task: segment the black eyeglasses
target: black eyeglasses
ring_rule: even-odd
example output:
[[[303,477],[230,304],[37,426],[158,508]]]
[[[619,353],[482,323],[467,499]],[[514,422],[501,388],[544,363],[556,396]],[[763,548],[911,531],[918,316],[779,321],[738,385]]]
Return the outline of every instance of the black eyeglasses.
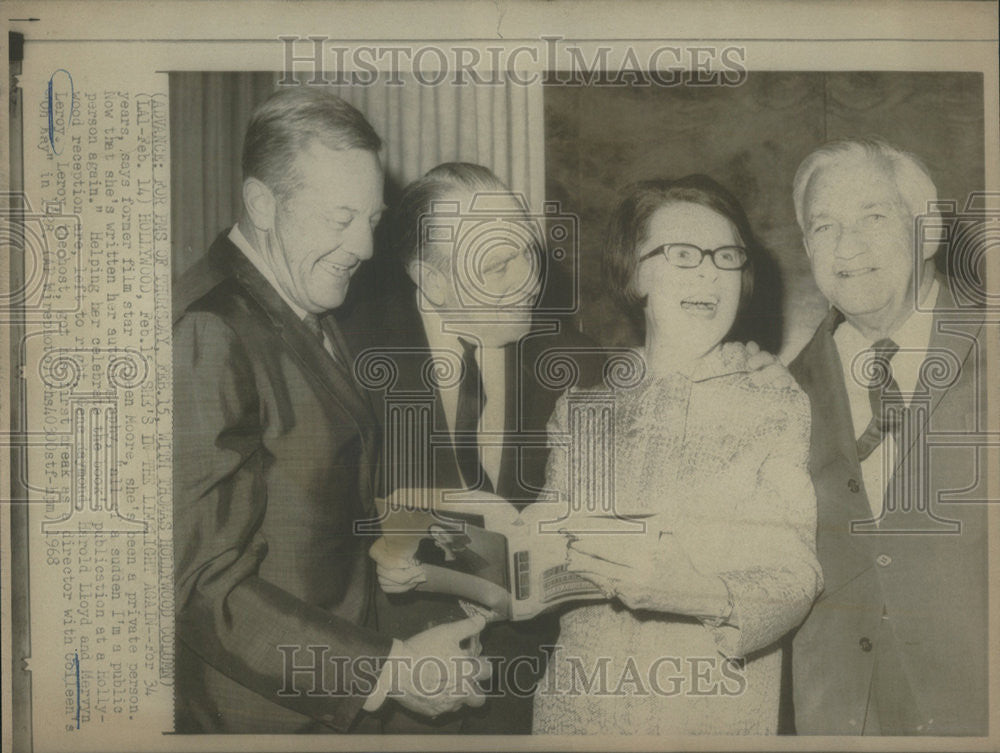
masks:
[[[738,246],[724,246],[713,249],[703,249],[692,244],[680,243],[660,245],[639,258],[639,263],[643,262],[658,254],[662,254],[671,265],[681,268],[694,268],[699,266],[705,256],[709,256],[716,267],[721,270],[738,270],[745,266],[748,257],[745,248]]]

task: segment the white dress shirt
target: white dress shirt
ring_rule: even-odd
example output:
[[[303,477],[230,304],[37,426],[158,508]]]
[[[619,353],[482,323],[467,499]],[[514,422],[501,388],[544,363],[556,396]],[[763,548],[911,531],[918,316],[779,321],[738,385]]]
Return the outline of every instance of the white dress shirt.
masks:
[[[919,311],[914,311],[890,337],[899,346],[899,350],[890,361],[891,370],[904,401],[908,406],[919,387],[920,368],[927,354],[933,326],[933,312],[927,304],[937,300],[939,285],[936,279],[925,295]],[[872,417],[868,386],[862,379],[861,361],[854,365],[855,358],[870,359],[874,356],[873,343],[848,321],[843,321],[833,336],[842,364],[845,384],[856,439],[864,432]],[[873,518],[878,518],[881,513],[886,488],[897,462],[895,440],[887,432],[880,445],[861,463],[862,476]]]
[[[478,428],[478,439],[481,463],[494,488],[498,488],[503,448],[497,440],[505,431],[505,386],[506,372],[505,351],[504,347],[484,347],[471,337],[462,338],[476,343],[475,357],[481,376],[486,399]],[[455,332],[445,331],[445,322],[440,315],[425,306],[419,306],[422,322],[432,354],[452,352],[460,361],[464,354],[464,349]],[[454,435],[457,414],[460,385],[456,384],[439,390],[449,431]],[[489,445],[491,434],[493,443]]]

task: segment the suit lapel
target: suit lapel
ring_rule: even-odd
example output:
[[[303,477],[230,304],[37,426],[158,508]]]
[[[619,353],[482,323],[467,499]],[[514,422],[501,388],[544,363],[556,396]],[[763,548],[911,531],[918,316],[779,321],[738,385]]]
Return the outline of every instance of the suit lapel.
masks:
[[[330,355],[319,341],[245,256],[234,247],[232,263],[237,279],[271,320],[272,327],[306,371],[312,375],[319,388],[318,393],[326,397],[327,404],[347,412],[355,422],[359,431],[364,435],[366,427],[373,424],[369,401],[363,396],[349,373],[350,364],[340,364]],[[323,326],[336,344],[343,360],[349,358],[349,351],[335,324],[323,320]],[[325,315],[322,320],[331,319]]]
[[[216,284],[225,278],[231,278],[238,283],[266,318],[269,329],[281,339],[306,373],[310,374],[316,387],[315,394],[334,424],[342,423],[344,412],[351,418],[362,441],[362,455],[359,476],[361,487],[360,499],[364,515],[374,517],[373,488],[375,463],[377,455],[375,440],[376,425],[367,400],[356,386],[348,371],[349,366],[339,367],[320,342],[246,257],[229,239],[227,233],[222,233],[211,246],[203,268],[205,280],[194,285]],[[338,330],[329,331],[347,359],[349,353]]]
[[[940,360],[945,353],[947,358],[954,358],[958,363],[960,372],[965,371],[970,352],[980,334],[983,322],[979,317],[970,319],[968,315],[960,316],[949,316],[946,312],[955,310],[955,302],[946,279],[938,277],[940,289],[935,306],[934,320],[925,364],[929,358],[944,364],[948,362]],[[929,400],[926,413],[922,415],[919,425],[914,426],[906,446],[901,448],[900,459],[896,470],[898,470],[917,443],[917,438],[925,433],[928,424],[944,397],[958,382],[957,377],[949,385],[939,388],[928,386]]]
[[[846,483],[851,493],[834,495],[837,503],[833,511],[838,529],[849,530],[853,521],[865,521],[871,519],[871,507],[863,487],[861,467],[857,457],[856,440],[840,357],[832,334],[843,318],[839,311],[832,308],[799,361],[804,366],[799,381],[813,404],[813,422],[809,464],[812,477],[816,479],[833,475],[837,488]],[[855,540],[867,537],[850,537]]]
[[[332,343],[334,351],[338,355],[336,359],[330,358],[324,347],[320,348],[322,362],[332,361],[337,372],[343,380],[351,395],[360,398],[361,404],[358,410],[363,410],[365,420],[370,420],[374,413],[374,409],[370,394],[359,385],[354,376],[354,354],[334,317],[329,312],[320,318],[321,327]]]
[[[838,460],[852,465],[857,464],[856,444],[848,399],[843,377],[843,367],[832,335],[843,316],[837,311],[833,308],[821,324],[816,336],[809,346],[811,352],[804,362],[809,365],[803,381],[813,403],[819,431],[814,434],[811,463],[818,470]]]

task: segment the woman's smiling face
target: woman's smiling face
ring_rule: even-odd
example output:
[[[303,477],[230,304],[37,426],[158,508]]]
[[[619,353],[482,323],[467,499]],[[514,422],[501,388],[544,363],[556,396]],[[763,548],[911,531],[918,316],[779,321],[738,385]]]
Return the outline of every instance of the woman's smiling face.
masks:
[[[682,268],[672,265],[661,252],[641,262],[636,270],[635,291],[646,298],[647,340],[651,337],[663,339],[692,357],[704,355],[723,339],[734,323],[739,305],[742,283],[741,270],[719,270],[710,258],[704,257],[696,268]],[[649,220],[644,239],[637,250],[639,258],[665,244],[679,243],[690,244],[706,250],[743,244],[731,222],[713,210],[699,204],[685,202],[668,204],[656,210]]]

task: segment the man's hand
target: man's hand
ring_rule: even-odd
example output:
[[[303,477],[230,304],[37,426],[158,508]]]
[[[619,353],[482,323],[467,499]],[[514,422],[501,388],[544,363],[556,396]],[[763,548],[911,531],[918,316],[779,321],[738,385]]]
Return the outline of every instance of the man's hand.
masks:
[[[756,377],[760,383],[769,385],[778,388],[795,386],[794,378],[774,355],[761,349],[755,341],[748,341],[745,346],[748,371],[755,372]]]
[[[417,561],[411,557],[402,557],[390,550],[386,537],[382,536],[376,540],[369,551],[369,556],[375,561],[377,566],[376,570],[379,583],[385,593],[401,593],[412,589],[426,580],[423,570]]]
[[[645,609],[715,619],[728,616],[729,596],[725,583],[716,576],[703,574],[696,569],[688,555],[668,532],[651,531],[644,534],[598,535],[581,536],[569,543],[568,570],[575,572],[593,582],[610,598],[618,598],[629,608],[635,610]]]
[[[402,642],[400,656],[387,664],[385,670],[395,672],[388,695],[410,710],[432,718],[441,714],[457,710],[464,705],[479,707],[485,703],[486,697],[477,683],[489,679],[492,669],[490,663],[480,656],[481,648],[478,637],[486,622],[483,617],[475,616],[466,619],[433,627]]]
[[[756,342],[751,340],[744,345],[747,361],[747,366],[750,371],[757,371],[777,362],[777,358],[772,354],[766,351],[762,350]]]

